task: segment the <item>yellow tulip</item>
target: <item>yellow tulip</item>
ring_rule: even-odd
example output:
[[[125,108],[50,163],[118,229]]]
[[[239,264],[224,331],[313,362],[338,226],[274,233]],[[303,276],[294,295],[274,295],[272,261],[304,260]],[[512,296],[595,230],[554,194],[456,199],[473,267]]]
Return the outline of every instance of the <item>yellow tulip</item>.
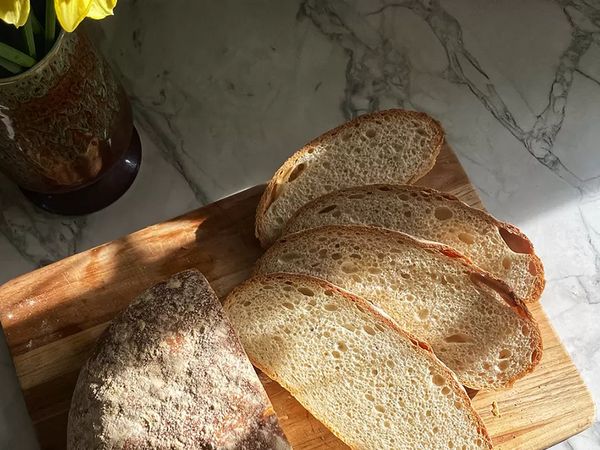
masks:
[[[94,19],[102,19],[108,15],[112,15],[114,7],[116,6],[117,0],[54,0],[54,3],[57,17],[63,29],[68,32],[72,32],[86,16]]]
[[[0,0],[0,18],[7,23],[12,24],[18,27],[23,26],[26,22],[29,14],[30,8],[29,0]]]
[[[106,16],[113,15],[113,10],[116,5],[117,0],[106,0],[102,1],[98,0],[93,0],[92,5],[88,13],[87,17],[97,20],[105,18]]]
[[[72,32],[84,18],[88,17],[97,20],[113,14],[113,10],[118,0],[53,0],[57,18],[64,30],[68,32]],[[26,23],[30,10],[30,0],[0,0],[0,19],[7,23],[12,24],[18,27],[22,26]]]
[[[54,4],[57,18],[64,30],[71,33],[87,15],[91,7],[91,0],[54,0]]]

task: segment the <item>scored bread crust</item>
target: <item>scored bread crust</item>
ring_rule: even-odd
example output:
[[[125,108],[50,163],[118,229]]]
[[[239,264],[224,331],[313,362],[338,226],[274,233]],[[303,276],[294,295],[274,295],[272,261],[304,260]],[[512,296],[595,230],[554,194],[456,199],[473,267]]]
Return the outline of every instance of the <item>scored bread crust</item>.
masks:
[[[285,225],[281,237],[290,233],[289,229],[293,223],[315,204],[324,203],[334,200],[341,195],[348,195],[362,193],[372,190],[383,189],[400,193],[410,191],[443,197],[445,199],[456,207],[465,210],[486,222],[500,229],[504,228],[512,234],[516,235],[524,241],[531,251],[526,254],[530,257],[529,262],[534,266],[536,274],[530,287],[529,295],[521,299],[526,303],[532,303],[539,300],[545,287],[545,279],[544,268],[541,260],[534,251],[534,246],[530,240],[519,228],[512,224],[500,220],[483,210],[476,208],[470,206],[457,197],[449,193],[426,187],[407,185],[381,184],[371,184],[373,185],[358,186],[342,189],[328,193],[309,202],[296,211]]]
[[[284,243],[289,240],[301,239],[314,232],[330,232],[335,235],[351,232],[366,235],[373,233],[380,233],[387,236],[391,240],[401,240],[406,243],[426,250],[435,253],[443,255],[459,262],[472,274],[481,279],[484,285],[495,291],[506,304],[512,310],[530,324],[532,332],[532,357],[531,362],[512,378],[507,380],[502,388],[511,388],[514,382],[532,372],[539,363],[543,355],[543,344],[540,330],[537,322],[530,312],[526,305],[503,280],[497,278],[472,263],[470,259],[448,245],[426,240],[419,239],[402,232],[382,228],[358,225],[329,225],[294,233],[282,237],[261,256],[255,265],[253,275],[258,276],[268,272],[260,271],[264,261],[268,260],[275,251],[278,243]]]
[[[401,109],[390,109],[360,116],[335,128],[328,131],[311,141],[298,150],[283,163],[268,183],[257,206],[255,226],[255,236],[259,239],[261,246],[265,247],[270,243],[265,235],[266,228],[265,221],[265,214],[275,199],[278,186],[280,182],[296,164],[305,155],[320,144],[327,141],[359,123],[372,121],[379,117],[391,116],[409,119],[416,118],[429,123],[436,132],[432,138],[432,156],[427,165],[425,165],[406,182],[413,183],[429,172],[434,166],[445,140],[444,132],[439,122],[426,113]]]
[[[224,309],[227,311],[232,298],[247,285],[275,280],[283,282],[287,280],[294,279],[302,283],[313,283],[324,289],[333,290],[349,301],[358,305],[365,310],[381,324],[390,328],[413,344],[415,351],[419,352],[439,366],[446,379],[452,381],[450,384],[453,390],[459,397],[463,406],[475,424],[478,431],[489,449],[493,448],[491,438],[483,421],[472,405],[470,398],[456,376],[442,361],[438,359],[429,345],[402,329],[388,317],[384,316],[380,311],[366,300],[347,291],[323,279],[304,274],[279,272],[263,275],[256,275],[239,285],[229,294],[224,302]],[[253,359],[252,354],[248,356],[253,365],[270,378],[279,384],[305,406],[301,398],[296,397],[297,391],[283,380],[279,379],[276,374]],[[316,412],[311,411],[311,414],[326,426],[336,437],[345,442],[344,437],[325,416],[321,416]]]

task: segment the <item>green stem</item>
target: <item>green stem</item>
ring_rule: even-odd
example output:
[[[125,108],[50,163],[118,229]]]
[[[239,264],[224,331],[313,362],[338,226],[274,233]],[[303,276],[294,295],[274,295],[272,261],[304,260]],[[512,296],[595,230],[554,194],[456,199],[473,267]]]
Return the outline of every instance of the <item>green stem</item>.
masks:
[[[30,14],[23,28],[23,31],[25,39],[26,46],[28,54],[33,58],[36,58],[36,53],[35,42],[33,32],[31,15]]]
[[[10,46],[0,42],[0,57],[1,57],[13,63],[23,67],[31,67],[36,63],[35,59],[28,55]]]
[[[56,32],[56,15],[54,7],[54,0],[46,0],[45,17],[45,37],[46,51],[50,51],[50,50],[54,43]]]
[[[9,72],[13,74],[17,74],[21,72],[23,68],[17,64],[14,63],[2,57],[0,57],[0,66],[7,70]]]
[[[39,20],[35,15],[32,9],[30,12],[30,16],[32,24],[32,26],[34,34],[43,34],[43,30],[41,24]]]

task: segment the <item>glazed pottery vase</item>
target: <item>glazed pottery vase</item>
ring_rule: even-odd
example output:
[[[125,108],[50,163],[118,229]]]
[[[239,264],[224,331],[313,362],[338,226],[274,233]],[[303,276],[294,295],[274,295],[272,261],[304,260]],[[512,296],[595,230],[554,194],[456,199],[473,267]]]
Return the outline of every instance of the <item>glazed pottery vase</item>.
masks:
[[[123,89],[107,63],[82,31],[71,33],[61,32],[50,52],[32,68],[13,77],[0,79],[0,171],[17,184],[28,198],[39,206],[52,212],[64,214],[85,214],[103,208],[121,196],[135,179],[141,159],[139,138],[133,126],[131,106]]]

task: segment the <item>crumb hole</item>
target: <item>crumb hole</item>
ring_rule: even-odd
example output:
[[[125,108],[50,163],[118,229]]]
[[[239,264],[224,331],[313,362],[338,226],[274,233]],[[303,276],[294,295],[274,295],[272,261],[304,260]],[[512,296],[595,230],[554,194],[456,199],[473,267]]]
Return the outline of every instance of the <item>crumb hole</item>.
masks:
[[[537,268],[533,260],[529,262],[528,270],[531,275],[536,276],[537,274]]]
[[[444,338],[444,341],[448,343],[456,343],[458,344],[469,343],[473,342],[473,339],[469,336],[465,334],[461,333],[457,333],[451,335]]]
[[[372,336],[374,336],[376,333],[374,329],[370,326],[365,324],[363,328],[366,333]]]
[[[293,169],[289,176],[288,181],[291,182],[298,178],[306,168],[306,164],[304,163],[300,163]]]
[[[458,238],[463,242],[470,245],[474,244],[475,240],[474,236],[469,233],[468,233],[463,232],[458,234]]]
[[[502,259],[502,264],[503,268],[507,270],[510,269],[510,268],[512,264],[512,259],[509,257],[507,256]]]
[[[363,199],[365,198],[365,194],[359,193],[354,193],[356,194],[349,195],[348,198],[351,199]]]
[[[324,208],[319,211],[318,210],[318,214],[324,214],[332,211],[337,208],[337,205],[331,205]]]
[[[445,384],[445,380],[444,377],[438,374],[435,374],[432,379],[433,383],[437,386],[442,386]]]
[[[511,351],[507,349],[504,349],[499,352],[499,358],[502,359],[508,359],[511,355]]]
[[[341,264],[341,270],[345,273],[349,274],[351,273],[355,273],[359,271],[359,269],[357,265],[350,261],[346,261]]]
[[[298,288],[298,290],[299,292],[306,296],[310,296],[311,297],[315,295],[314,291],[313,291],[310,289],[305,287],[302,287]]]
[[[531,243],[526,239],[519,235],[514,233],[503,227],[498,228],[500,234],[502,238],[508,246],[513,252],[519,253],[532,254],[533,250]]]
[[[439,220],[446,220],[450,219],[453,215],[452,211],[448,208],[446,207],[436,207],[434,211],[434,216]]]
[[[368,138],[372,138],[376,136],[376,131],[373,129],[368,129],[365,134]]]
[[[324,307],[325,310],[330,311],[334,311],[338,310],[338,306],[334,304],[326,304]]]
[[[300,259],[301,257],[301,255],[297,253],[285,253],[279,257],[279,261],[280,263],[294,261],[292,260]]]
[[[337,345],[339,351],[344,352],[348,351],[348,347],[347,346],[344,342],[340,341],[339,341]]]
[[[348,330],[352,332],[353,332],[357,329],[356,328],[353,324],[343,324],[342,326]]]

